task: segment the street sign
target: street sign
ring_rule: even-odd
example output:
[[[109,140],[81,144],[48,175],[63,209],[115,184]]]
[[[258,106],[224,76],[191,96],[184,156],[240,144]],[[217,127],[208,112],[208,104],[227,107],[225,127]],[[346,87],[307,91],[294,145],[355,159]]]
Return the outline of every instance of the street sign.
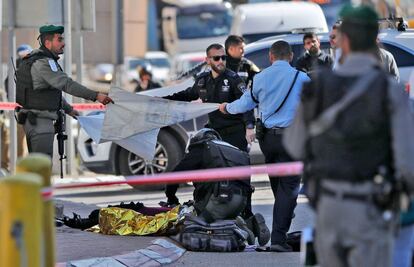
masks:
[[[45,24],[51,24],[64,25],[64,20],[63,5],[65,0],[14,0],[16,16],[15,28],[38,28]],[[72,19],[73,21],[80,18],[81,22],[81,31],[95,31],[96,27],[95,18],[95,0],[82,0],[80,10],[81,14],[72,13]],[[0,1],[0,5],[3,2],[2,14],[0,14],[0,20],[1,18],[3,27],[8,27],[8,1]],[[75,2],[71,0],[72,10],[74,10]]]

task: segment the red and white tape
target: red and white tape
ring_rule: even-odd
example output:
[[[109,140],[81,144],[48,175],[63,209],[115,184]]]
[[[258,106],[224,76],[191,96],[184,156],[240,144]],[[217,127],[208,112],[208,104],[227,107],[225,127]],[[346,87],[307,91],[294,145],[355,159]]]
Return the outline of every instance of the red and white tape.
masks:
[[[80,111],[95,110],[105,110],[105,105],[98,103],[75,103],[71,106],[76,110]],[[0,102],[0,110],[14,110],[17,106],[21,106],[19,104],[11,102]]]
[[[200,182],[228,180],[237,180],[244,179],[254,174],[267,174],[270,176],[276,176],[281,177],[285,176],[300,175],[302,172],[303,166],[302,162],[292,162],[288,163],[280,163],[264,165],[221,168],[202,170],[163,173],[155,175],[150,175],[132,176],[126,177],[126,180],[118,181],[109,181],[85,183],[76,183],[59,185],[45,189],[42,193],[43,197],[51,196],[52,191],[62,189],[80,188],[102,186],[107,186],[124,184],[133,185],[164,184],[169,184],[191,182]]]

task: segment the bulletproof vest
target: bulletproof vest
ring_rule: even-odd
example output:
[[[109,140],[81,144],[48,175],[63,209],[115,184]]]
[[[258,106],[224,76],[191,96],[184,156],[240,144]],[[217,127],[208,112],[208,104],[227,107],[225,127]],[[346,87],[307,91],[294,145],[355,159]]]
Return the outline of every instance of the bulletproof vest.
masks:
[[[33,85],[33,81],[31,73],[31,69],[34,62],[47,56],[40,52],[29,56],[29,57],[23,59],[16,73],[16,102],[22,106],[26,109],[49,110],[58,110],[60,106],[62,95],[61,91],[52,87],[46,88],[37,88],[34,91]]]
[[[359,182],[366,180],[371,180],[381,166],[391,167],[392,155],[390,148],[390,123],[388,114],[387,95],[387,73],[370,85],[370,89],[354,102],[343,112],[339,116],[331,128],[319,136],[311,138],[307,145],[307,170],[311,176],[314,172],[321,178]],[[325,70],[312,81],[313,86],[303,89],[303,100],[305,119],[305,123],[308,124],[326,109],[340,100],[353,85],[359,77],[346,77],[337,75],[330,71]]]
[[[205,159],[205,166],[203,166],[207,169],[212,168],[229,167],[242,166],[246,166],[250,164],[249,154],[227,143],[220,140],[211,140],[206,142],[205,143],[204,155],[203,159]],[[244,180],[235,180],[227,183],[239,186],[249,186],[249,183]],[[247,176],[246,179],[250,179]]]

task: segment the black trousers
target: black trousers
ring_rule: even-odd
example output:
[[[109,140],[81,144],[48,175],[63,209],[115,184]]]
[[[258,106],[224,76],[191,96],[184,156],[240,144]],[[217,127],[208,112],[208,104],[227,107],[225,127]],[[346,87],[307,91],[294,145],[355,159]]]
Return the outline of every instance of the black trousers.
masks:
[[[238,148],[243,151],[247,152],[247,141],[245,135],[245,127],[241,124],[239,130],[233,128],[232,132],[227,130],[229,129],[217,130],[222,138],[222,140]],[[168,184],[165,189],[165,193],[167,197],[167,202],[171,204],[178,204],[179,202],[178,198],[176,197],[176,193],[179,187],[179,184]],[[253,215],[252,211],[251,202],[251,192],[247,197],[247,203],[245,208],[241,215],[246,219]],[[248,182],[250,185],[250,177]]]
[[[282,244],[286,242],[286,235],[290,227],[294,210],[297,204],[297,199],[300,183],[300,176],[276,177],[270,177],[271,188],[275,199],[273,209],[273,218],[271,238],[271,244]],[[273,163],[288,162],[292,161],[291,157],[286,152],[282,144],[282,134],[274,134],[271,132],[266,132],[263,139],[259,143],[265,158],[266,163]]]

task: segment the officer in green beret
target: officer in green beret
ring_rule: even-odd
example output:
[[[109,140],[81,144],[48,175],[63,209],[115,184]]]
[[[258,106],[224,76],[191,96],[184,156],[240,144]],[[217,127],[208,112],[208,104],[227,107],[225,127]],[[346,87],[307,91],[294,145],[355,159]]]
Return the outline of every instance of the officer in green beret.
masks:
[[[40,35],[38,37],[40,48],[34,50],[27,56],[22,61],[16,73],[16,100],[22,107],[17,114],[18,123],[23,124],[24,129],[27,139],[28,148],[29,152],[38,152],[53,156],[53,144],[55,133],[54,123],[57,119],[59,110],[63,109],[65,113],[73,117],[79,116],[79,113],[68,104],[62,96],[62,92],[93,101],[97,101],[105,105],[114,102],[107,95],[91,90],[72,80],[62,69],[58,62],[59,55],[63,54],[65,43],[63,35],[64,31],[64,26],[49,25],[45,25],[39,28]]]
[[[311,82],[304,85],[301,101],[295,121],[285,134],[285,146],[288,152],[304,162],[306,193],[312,206],[316,209],[316,252],[320,266],[359,266],[370,267],[391,266],[394,233],[399,210],[394,192],[400,193],[397,189],[395,177],[408,188],[414,188],[414,142],[408,138],[414,136],[414,123],[409,107],[408,95],[400,84],[381,67],[381,63],[376,55],[376,41],[378,33],[378,16],[369,6],[346,6],[341,10],[342,23],[339,28],[340,38],[339,44],[345,60],[333,71],[326,69],[315,74]],[[304,132],[300,125],[307,127],[308,136],[304,139],[292,137],[295,129]],[[302,151],[294,146],[303,140]]]

